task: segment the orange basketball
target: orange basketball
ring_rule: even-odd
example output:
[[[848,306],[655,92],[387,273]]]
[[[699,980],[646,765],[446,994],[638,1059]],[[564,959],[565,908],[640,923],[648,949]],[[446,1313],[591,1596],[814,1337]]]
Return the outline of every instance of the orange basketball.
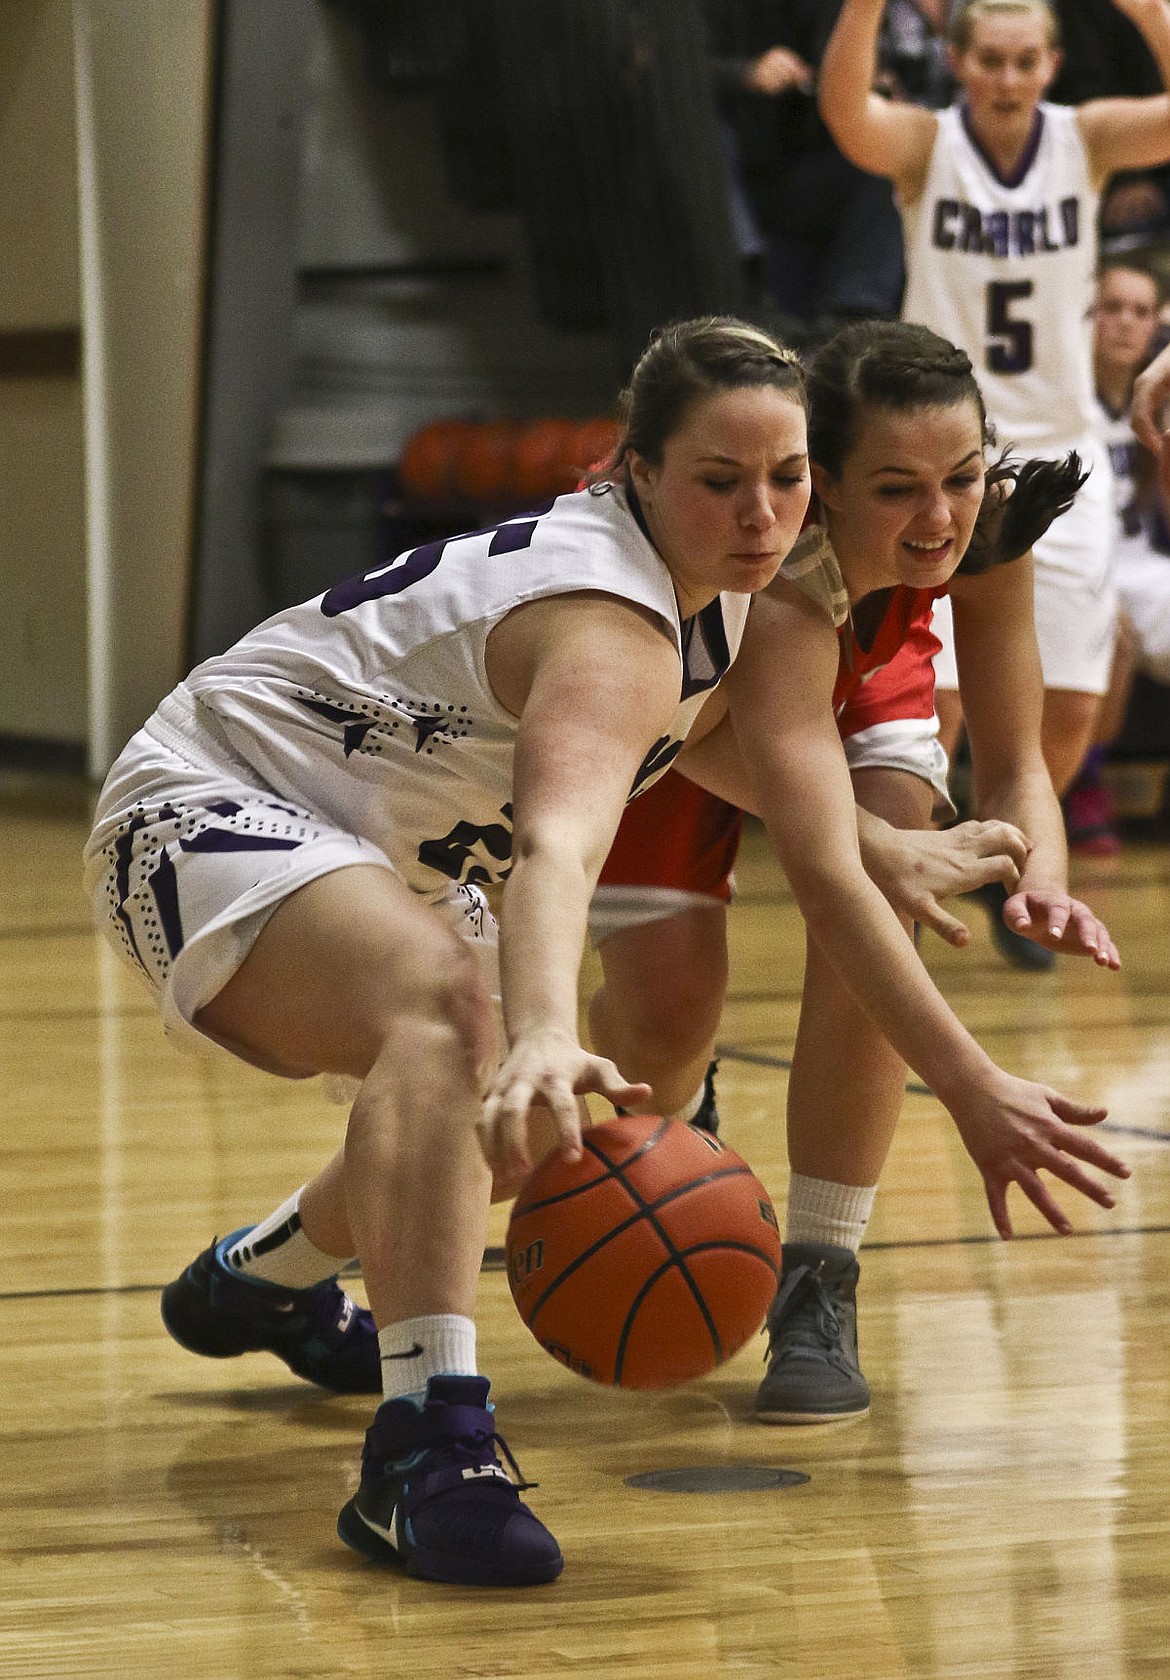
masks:
[[[464,499],[488,503],[500,502],[510,495],[513,457],[520,428],[519,422],[509,420],[478,421],[469,425],[459,441],[455,466],[454,489]]]
[[[512,489],[519,498],[541,498],[574,490],[577,480],[571,464],[578,429],[575,422],[564,419],[547,418],[531,421],[523,427],[516,441],[512,465]]]
[[[649,1116],[620,1116],[586,1130],[579,1162],[552,1155],[528,1178],[512,1210],[506,1238],[508,1280],[521,1317],[546,1351],[571,1369],[597,1382],[634,1389],[663,1389],[703,1376],[735,1354],[759,1329],[776,1291],[782,1250],[776,1216],[766,1190],[742,1158],[714,1137],[675,1121]]]
[[[402,488],[407,495],[422,500],[441,500],[454,494],[456,464],[460,443],[470,423],[460,418],[445,418],[428,423],[413,434],[404,445],[399,463],[399,475]]]

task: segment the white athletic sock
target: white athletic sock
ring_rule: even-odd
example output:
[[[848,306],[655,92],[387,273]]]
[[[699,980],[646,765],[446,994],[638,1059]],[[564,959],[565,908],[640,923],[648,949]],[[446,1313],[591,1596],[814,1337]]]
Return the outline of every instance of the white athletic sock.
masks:
[[[790,1177],[787,1205],[785,1241],[789,1243],[818,1243],[847,1248],[856,1253],[864,1236],[876,1194],[876,1186],[857,1186],[833,1182],[794,1173]]]
[[[390,1399],[409,1395],[421,1397],[429,1377],[442,1374],[476,1375],[476,1326],[470,1318],[456,1314],[438,1314],[415,1317],[385,1327],[378,1332],[384,1397]]]
[[[349,1259],[326,1255],[310,1241],[301,1227],[298,1206],[304,1186],[269,1216],[247,1232],[221,1253],[229,1267],[242,1275],[270,1282],[291,1289],[305,1289],[334,1276]]]

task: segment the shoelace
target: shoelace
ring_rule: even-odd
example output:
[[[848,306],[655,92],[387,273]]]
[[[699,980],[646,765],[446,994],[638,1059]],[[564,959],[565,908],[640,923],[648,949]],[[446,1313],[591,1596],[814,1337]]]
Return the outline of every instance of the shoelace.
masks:
[[[482,1463],[489,1449],[497,1448],[507,1463],[512,1475],[514,1487],[520,1492],[536,1488],[540,1484],[525,1479],[518,1463],[503,1437],[493,1431],[454,1437],[453,1448],[459,1456],[466,1457],[469,1463]]]
[[[512,1486],[520,1493],[540,1486],[537,1482],[525,1479],[519,1464],[504,1439],[497,1432],[473,1430],[453,1436],[439,1444],[422,1449],[419,1458],[420,1462],[431,1456],[457,1466],[482,1467],[493,1448],[498,1448],[512,1473]]]
[[[841,1321],[832,1298],[826,1289],[818,1272],[807,1266],[801,1266],[794,1269],[783,1281],[770,1315],[774,1325],[770,1330],[766,1361],[771,1359],[782,1328],[786,1331],[790,1345],[814,1348],[832,1347],[840,1337]]]

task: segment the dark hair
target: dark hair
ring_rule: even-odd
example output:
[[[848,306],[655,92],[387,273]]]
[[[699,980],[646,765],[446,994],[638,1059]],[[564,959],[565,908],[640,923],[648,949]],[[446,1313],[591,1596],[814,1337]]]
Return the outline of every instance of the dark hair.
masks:
[[[1167,282],[1154,262],[1145,256],[1118,252],[1105,255],[1098,265],[1096,279],[1098,290],[1104,277],[1112,272],[1133,273],[1149,281],[1154,290],[1156,308],[1161,308],[1167,300]]]
[[[660,465],[666,443],[682,425],[694,401],[716,391],[768,386],[779,390],[807,411],[804,374],[797,355],[758,328],[730,316],[711,316],[676,322],[656,331],[632,371],[630,381],[619,397],[618,414],[623,429],[611,456],[591,469],[584,482],[591,484],[620,475],[631,450],[655,466]]]
[[[810,405],[809,456],[835,479],[855,446],[865,411],[873,408],[897,413],[971,402],[977,412],[985,449],[996,441],[971,361],[965,352],[925,326],[916,323],[874,320],[853,323],[840,330],[815,354],[807,381]],[[972,537],[958,570],[969,575],[1023,555],[1059,514],[1067,510],[1086,476],[1075,452],[1061,461],[1015,460],[1005,453],[988,468],[984,500]]]

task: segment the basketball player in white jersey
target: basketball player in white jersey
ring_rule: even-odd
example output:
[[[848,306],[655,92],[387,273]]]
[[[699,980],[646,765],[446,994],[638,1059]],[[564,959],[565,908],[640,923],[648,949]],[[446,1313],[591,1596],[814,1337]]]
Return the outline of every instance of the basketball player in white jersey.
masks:
[[[1044,753],[1056,790],[1063,793],[1082,760],[1109,677],[1117,610],[1110,564],[1112,493],[1107,455],[1097,440],[1088,321],[1095,274],[1098,199],[1106,177],[1119,170],[1152,166],[1170,159],[1170,96],[1094,100],[1075,109],[1052,105],[1043,98],[1061,63],[1056,18],[1044,0],[969,0],[951,27],[951,60],[961,97],[941,113],[887,101],[872,91],[883,0],[846,0],[822,65],[819,93],[822,114],[849,159],[893,181],[904,227],[908,278],[902,315],[933,327],[972,355],[1001,444],[1054,457],[1075,448],[1094,471],[1074,506],[1036,546],[1036,622],[1045,682]],[[934,626],[945,644],[936,664],[943,745],[952,751],[961,725],[959,678],[944,608]],[[1170,7],[1165,0],[1113,0],[1141,32],[1164,77],[1170,83]]]
[[[1170,683],[1170,558],[1159,530],[1158,491],[1153,461],[1136,436],[1130,418],[1135,377],[1148,358],[1157,333],[1165,287],[1154,270],[1131,257],[1119,256],[1102,263],[1093,315],[1095,385],[1100,425],[1113,469],[1116,491],[1113,558],[1121,613],[1109,688],[1098,718],[1094,740],[1066,797],[1067,832],[1071,848],[1099,856],[1115,854],[1121,848],[1110,793],[1101,773],[1110,747],[1122,728],[1137,669],[1164,683]]]

